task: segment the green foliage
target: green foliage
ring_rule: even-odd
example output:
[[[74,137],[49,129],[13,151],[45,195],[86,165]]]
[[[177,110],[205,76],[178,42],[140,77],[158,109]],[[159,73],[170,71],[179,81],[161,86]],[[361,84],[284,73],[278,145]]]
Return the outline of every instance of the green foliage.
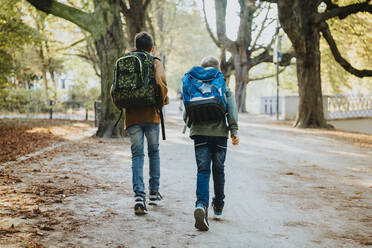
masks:
[[[9,79],[11,75],[17,68],[17,58],[15,54],[23,52],[23,46],[26,44],[34,44],[40,40],[40,37],[37,31],[24,23],[19,12],[17,8],[17,1],[11,2],[7,1],[2,4],[2,8],[0,10],[0,89],[9,86]]]
[[[354,67],[361,69],[368,69],[372,63],[372,34],[372,20],[369,15],[371,14],[359,13],[355,15],[351,15],[344,20],[332,19],[328,21],[333,36],[337,44],[339,50],[343,57],[349,61]],[[372,78],[359,78],[345,71],[335,60],[326,41],[322,38],[320,46],[322,58],[321,65],[323,93],[326,94],[352,94],[363,93],[367,94],[371,92],[372,88]]]
[[[12,58],[8,52],[4,49],[0,49],[0,89],[4,88],[10,85],[8,83],[8,78],[12,71],[13,66],[12,65],[11,60],[12,62]]]
[[[280,88],[282,89],[289,94],[297,95],[298,93],[298,88],[297,77],[296,66],[294,65],[293,65],[286,67],[286,68],[284,72],[280,74]],[[281,94],[283,93],[282,91]]]
[[[70,101],[78,103],[81,107],[85,107],[89,109],[93,109],[93,102],[100,99],[100,88],[96,87],[89,87],[87,83],[83,81],[79,81],[70,88],[69,89],[68,94]]]
[[[18,112],[22,113],[29,112],[38,112],[43,110],[44,103],[42,100],[42,90],[28,90],[21,88],[12,88],[10,87],[5,89],[0,90],[0,110],[7,112]]]

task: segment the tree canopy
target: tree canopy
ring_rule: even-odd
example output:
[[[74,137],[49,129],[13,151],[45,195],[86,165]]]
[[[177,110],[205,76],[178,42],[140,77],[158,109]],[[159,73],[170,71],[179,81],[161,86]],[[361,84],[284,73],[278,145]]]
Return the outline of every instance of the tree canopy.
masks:
[[[2,88],[6,85],[8,85],[11,80],[11,76],[20,71],[27,71],[27,68],[22,67],[19,56],[16,56],[24,51],[24,45],[29,44],[35,44],[41,40],[41,36],[39,32],[26,24],[22,21],[22,16],[17,7],[17,2],[13,2],[5,1],[0,10],[0,87]],[[25,84],[21,81],[15,82],[18,84]]]
[[[362,93],[371,89],[371,43],[372,36],[371,5],[370,1],[341,0],[337,1],[263,0],[259,1],[247,0],[238,1],[214,0],[216,19],[212,20],[205,15],[206,9],[203,1],[169,0],[152,1],[148,0],[122,0],[118,1],[90,0],[35,0],[17,1],[3,0],[0,16],[0,85],[3,89],[9,85],[25,89],[36,80],[43,83],[43,100],[58,98],[56,89],[58,78],[65,73],[77,75],[78,67],[81,75],[88,75],[92,78],[80,81],[76,90],[83,92],[88,81],[100,77],[102,107],[103,113],[97,136],[119,137],[121,130],[112,126],[118,116],[118,112],[112,105],[109,93],[112,81],[112,72],[113,64],[120,55],[133,48],[133,36],[140,31],[149,31],[155,39],[156,55],[162,59],[167,71],[169,87],[176,91],[180,86],[180,79],[189,68],[200,63],[201,58],[208,55],[220,56],[222,70],[227,80],[231,74],[236,79],[235,90],[240,111],[246,111],[246,87],[248,83],[271,77],[273,67],[265,65],[272,62],[273,39],[263,41],[262,35],[275,37],[275,11],[278,6],[280,23],[293,48],[285,43],[286,47],[281,66],[287,66],[296,56],[296,68],[292,64],[288,70],[282,70],[286,83],[283,87],[299,93],[300,97],[299,115],[295,125],[303,127],[323,127],[327,125],[323,115],[322,94],[351,92]],[[239,21],[236,28],[236,37],[232,38],[227,35],[229,27],[228,3],[237,5]],[[86,63],[90,63],[89,72],[82,73],[87,68]],[[211,25],[214,21],[216,30],[212,30]]]

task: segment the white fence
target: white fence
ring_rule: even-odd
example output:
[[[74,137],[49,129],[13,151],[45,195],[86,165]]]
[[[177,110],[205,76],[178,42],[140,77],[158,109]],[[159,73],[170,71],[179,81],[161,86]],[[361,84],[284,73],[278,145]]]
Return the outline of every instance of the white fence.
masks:
[[[332,96],[323,96],[323,107],[324,115],[326,119],[344,119],[355,118],[372,117],[372,95],[334,95]],[[279,111],[281,115],[281,119],[290,120],[295,119],[298,109],[298,104],[299,96],[281,96],[279,103]],[[274,114],[276,111],[276,100],[275,96],[266,96],[261,98],[260,111],[261,114]]]
[[[372,95],[338,95],[334,96],[328,96],[328,119],[344,119],[349,118],[368,117],[372,117]]]

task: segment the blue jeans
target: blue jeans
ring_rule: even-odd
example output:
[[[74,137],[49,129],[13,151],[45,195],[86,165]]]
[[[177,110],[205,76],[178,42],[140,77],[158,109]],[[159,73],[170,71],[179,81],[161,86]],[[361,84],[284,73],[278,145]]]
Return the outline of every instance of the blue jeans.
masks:
[[[193,136],[194,141],[196,161],[198,170],[197,173],[197,185],[196,194],[197,198],[196,205],[200,203],[204,204],[207,208],[209,205],[209,183],[211,171],[211,162],[212,164],[212,170],[214,186],[214,190],[215,196],[213,200],[214,205],[223,208],[225,195],[224,194],[225,177],[224,168],[224,164],[226,156],[227,146],[227,137],[199,136]]]
[[[158,192],[159,188],[160,170],[159,143],[159,124],[153,123],[141,123],[130,126],[126,129],[130,138],[132,158],[132,179],[133,189],[135,196],[139,196],[146,197],[144,182],[143,181],[144,149],[144,136],[146,136],[148,148],[149,166],[149,173],[150,177],[149,182],[149,192]]]

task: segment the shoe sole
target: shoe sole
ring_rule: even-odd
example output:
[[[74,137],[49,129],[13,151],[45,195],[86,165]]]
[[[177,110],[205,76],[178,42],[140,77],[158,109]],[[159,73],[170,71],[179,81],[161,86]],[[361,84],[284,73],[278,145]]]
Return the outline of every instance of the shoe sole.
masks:
[[[148,212],[143,209],[137,209],[136,211],[135,209],[135,214],[138,215],[143,215],[148,214],[146,213]]]
[[[214,214],[214,216],[213,216],[215,220],[221,220],[222,218],[222,214],[218,215]]]
[[[143,215],[147,214],[147,211],[142,204],[137,204],[140,206],[135,206],[135,210],[134,211],[136,215]]]
[[[155,206],[162,206],[163,202],[163,200],[159,201],[152,201],[150,199],[148,205]]]
[[[195,223],[195,228],[196,228],[201,231],[208,231],[209,229],[209,227],[205,220],[205,212],[201,209],[197,209],[194,211]]]
[[[158,206],[160,205],[156,202],[151,202],[151,200],[148,204],[149,205],[154,206]]]

